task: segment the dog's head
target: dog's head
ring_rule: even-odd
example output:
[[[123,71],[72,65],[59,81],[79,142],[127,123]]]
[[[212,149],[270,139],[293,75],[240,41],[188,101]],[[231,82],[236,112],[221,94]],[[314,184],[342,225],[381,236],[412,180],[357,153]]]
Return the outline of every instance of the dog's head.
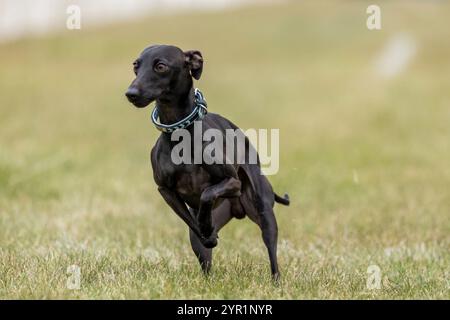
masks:
[[[146,106],[157,99],[166,100],[170,100],[189,91],[192,86],[192,78],[199,79],[201,75],[203,67],[203,59],[201,54],[198,50],[194,50],[183,52],[179,47],[164,45],[154,45],[144,49],[139,58],[135,60],[133,64],[136,77],[132,82],[125,94],[129,101],[137,107],[141,108]]]

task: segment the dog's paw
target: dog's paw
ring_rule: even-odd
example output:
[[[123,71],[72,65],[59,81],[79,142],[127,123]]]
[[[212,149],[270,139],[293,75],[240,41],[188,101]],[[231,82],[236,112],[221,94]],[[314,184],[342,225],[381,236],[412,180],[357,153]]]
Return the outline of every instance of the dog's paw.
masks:
[[[210,249],[216,247],[218,243],[218,238],[216,234],[212,234],[207,238],[203,237],[201,240],[203,246]]]

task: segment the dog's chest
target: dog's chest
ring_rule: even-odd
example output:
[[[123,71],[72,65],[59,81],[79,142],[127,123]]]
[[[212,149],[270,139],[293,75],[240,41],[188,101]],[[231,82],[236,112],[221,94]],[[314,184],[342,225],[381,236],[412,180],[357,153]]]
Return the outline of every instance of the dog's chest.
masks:
[[[186,200],[186,198],[194,200],[194,199],[198,199],[205,188],[211,185],[210,176],[207,171],[198,165],[184,165],[182,170],[177,170],[175,174],[175,188],[178,193]]]
[[[163,185],[173,190],[192,208],[198,208],[200,200],[200,197],[204,189],[212,185],[212,180],[210,175],[200,164],[181,164],[177,165],[172,161],[171,156],[170,149],[164,149],[162,145],[160,145],[152,151],[152,163],[155,179],[158,185]]]

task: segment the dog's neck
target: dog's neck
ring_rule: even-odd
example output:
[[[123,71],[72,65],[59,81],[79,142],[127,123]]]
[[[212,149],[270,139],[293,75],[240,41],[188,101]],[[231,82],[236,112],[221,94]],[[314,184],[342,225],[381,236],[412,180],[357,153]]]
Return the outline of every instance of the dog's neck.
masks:
[[[156,100],[156,104],[158,109],[160,121],[164,124],[171,124],[177,122],[181,120],[191,113],[194,107],[195,107],[194,102],[195,96],[193,87],[191,87],[189,91],[185,94],[177,96],[172,98],[158,99]]]

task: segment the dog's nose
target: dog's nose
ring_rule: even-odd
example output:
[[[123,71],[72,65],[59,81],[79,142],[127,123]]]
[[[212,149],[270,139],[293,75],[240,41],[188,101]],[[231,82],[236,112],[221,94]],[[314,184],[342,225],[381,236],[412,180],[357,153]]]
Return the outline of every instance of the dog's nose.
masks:
[[[139,91],[138,89],[134,87],[129,87],[125,94],[129,101],[133,102],[134,101],[138,99],[139,95]]]

